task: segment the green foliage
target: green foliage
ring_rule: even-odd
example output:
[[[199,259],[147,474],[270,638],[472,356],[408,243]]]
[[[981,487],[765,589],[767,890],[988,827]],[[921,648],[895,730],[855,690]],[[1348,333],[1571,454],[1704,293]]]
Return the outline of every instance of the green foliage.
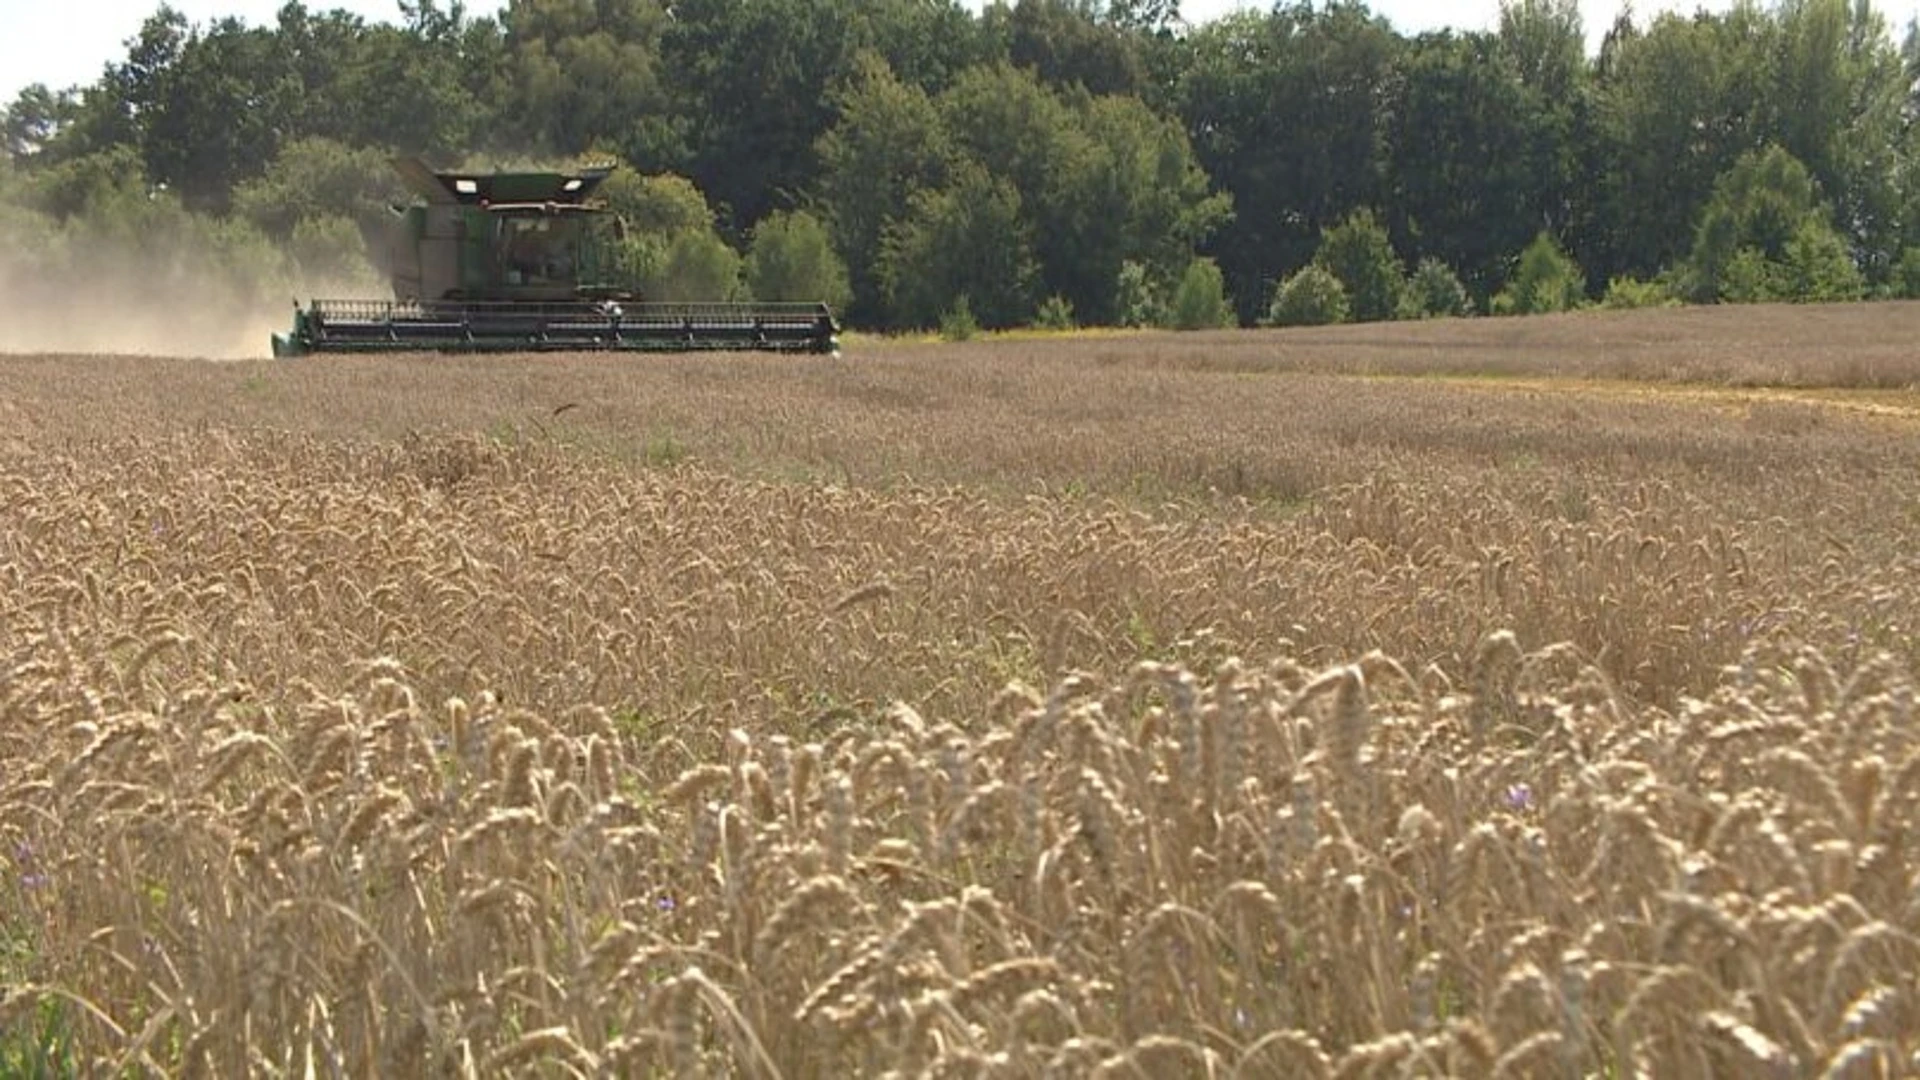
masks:
[[[1784,261],[1790,298],[1800,302],[1846,302],[1862,299],[1867,291],[1865,278],[1840,236],[1821,219],[1810,217],[1802,222],[1787,246]]]
[[[1890,285],[1892,294],[1900,299],[1920,299],[1920,247],[1910,246],[1902,250]]]
[[[1472,302],[1461,280],[1447,264],[1436,258],[1430,257],[1421,260],[1409,277],[1402,298],[1402,318],[1442,318],[1466,316],[1472,313]]]
[[[1171,325],[1177,330],[1196,330],[1217,328],[1232,325],[1235,316],[1225,294],[1223,273],[1213,259],[1197,258],[1189,263],[1175,291],[1171,308]]]
[[[1680,303],[1665,283],[1658,281],[1646,281],[1623,275],[1612,278],[1600,303],[1602,307],[1611,310],[1624,310],[1675,307]]]
[[[1266,322],[1276,326],[1317,326],[1345,323],[1351,318],[1347,291],[1340,279],[1324,266],[1314,263],[1286,279],[1276,291],[1268,310]]]
[[[1360,205],[1383,205],[1380,139],[1405,42],[1362,3],[1286,3],[1226,15],[1191,32],[1171,83],[1172,104],[1192,138],[1197,161],[1218,186],[1233,195],[1236,224],[1208,246],[1244,305],[1241,316],[1249,322],[1262,312],[1269,286],[1284,269],[1307,264],[1318,244],[1320,226],[1338,221]]]
[[[1398,317],[1405,283],[1404,272],[1384,228],[1378,224],[1371,210],[1363,208],[1350,215],[1338,226],[1324,231],[1314,262],[1334,275],[1342,283],[1349,302],[1351,318],[1357,322],[1381,321]]]
[[[850,294],[847,268],[834,251],[825,225],[808,212],[774,213],[754,229],[753,242],[744,268],[749,294],[759,300],[825,302],[836,311],[843,310]]]
[[[1018,67],[1034,70],[1040,78],[1055,86],[1083,88],[1090,93],[1105,95],[1131,95],[1140,92],[1147,79],[1141,35],[1096,17],[1097,9],[1075,0],[1021,0],[1009,8],[989,9],[989,21],[1004,19],[1010,61]]]
[[[71,92],[54,93],[42,82],[22,88],[12,104],[0,109],[0,155],[9,160],[27,161],[46,151],[62,129],[72,123],[79,114],[79,102]]]
[[[617,169],[601,186],[598,193],[612,211],[620,216],[630,230],[669,241],[687,233],[711,230],[716,220],[706,198],[692,180],[673,174],[647,174],[628,169]]]
[[[148,184],[137,154],[132,148],[125,146],[83,155],[25,172],[16,183],[15,197],[20,205],[45,213],[62,222],[91,213],[108,206],[145,197]]]
[[[1522,253],[1515,271],[1507,287],[1494,300],[1494,313],[1502,315],[1527,315],[1568,311],[1578,308],[1585,301],[1585,279],[1579,267],[1561,248],[1551,234],[1543,231]]]
[[[817,191],[829,218],[836,247],[849,263],[853,298],[850,316],[876,323],[893,322],[881,277],[883,238],[890,224],[906,218],[915,193],[938,188],[944,181],[950,152],[942,120],[926,92],[899,79],[880,56],[869,53],[858,58],[853,74],[834,97],[839,120],[816,144],[821,166]]]
[[[1788,243],[1804,220],[1819,213],[1814,183],[1805,166],[1781,147],[1772,146],[1743,156],[1715,182],[1713,196],[1701,216],[1688,260],[1684,287],[1690,298],[1700,303],[1733,298],[1728,288],[1747,296],[1755,283],[1749,268],[1742,270],[1742,281],[1735,287],[1723,282],[1737,253],[1751,250],[1764,262],[1782,261]]]
[[[1122,265],[1116,278],[1115,289],[1116,324],[1124,327],[1135,328],[1164,325],[1169,319],[1159,291],[1146,265],[1128,259]]]
[[[1390,90],[1392,106],[1385,120],[1383,164],[1387,187],[1380,203],[1414,255],[1438,259],[1455,269],[1474,297],[1490,295],[1506,275],[1508,259],[1531,240],[1543,219],[1564,218],[1580,170],[1568,112],[1579,103],[1529,84],[1585,81],[1582,72],[1564,70],[1565,37],[1551,22],[1532,17],[1514,20],[1511,6],[1503,14],[1501,34],[1429,35],[1410,43]]]
[[[971,303],[967,294],[963,293],[955,298],[951,307],[941,315],[939,322],[939,331],[942,339],[951,342],[957,342],[969,340],[976,336],[979,330],[979,325],[973,313]]]
[[[625,234],[616,246],[611,276],[616,282],[640,289],[644,295],[661,300],[708,300],[728,297],[738,291],[741,263],[737,255],[714,233],[714,216],[703,193],[688,179],[671,173],[650,174],[618,167],[599,188],[599,195],[624,224]],[[587,154],[572,164],[605,163],[606,159]]]
[[[36,1004],[16,1006],[17,1015],[0,1034],[0,1075],[45,1080],[79,1076],[83,1074],[67,1003],[51,995],[43,995]]]
[[[530,144],[555,154],[574,154],[596,145],[618,145],[629,157],[657,165],[674,144],[659,119],[670,105],[669,88],[661,77],[661,45],[669,20],[664,5],[636,3],[580,4],[564,0],[515,0],[505,16],[507,34],[499,58],[514,86],[507,108],[518,133]]]
[[[1064,331],[1075,329],[1077,325],[1075,318],[1073,305],[1063,297],[1056,294],[1042,301],[1034,317],[1033,324],[1037,329]]]
[[[1165,280],[1181,273],[1199,243],[1227,219],[1228,201],[1211,193],[1179,128],[1132,99],[1088,99],[1057,94],[1029,72],[1001,66],[967,72],[938,100],[942,121],[957,154],[978,163],[994,180],[1007,182],[1020,193],[1023,229],[1031,239],[1041,292],[1062,294],[1084,318],[1101,323],[1116,318],[1113,283],[1124,261],[1140,261]]]
[[[1842,238],[1835,232],[1809,169],[1781,146],[1770,147],[1744,155],[1716,183],[1713,197],[1703,212],[1683,277],[1683,292],[1694,301],[1762,302],[1772,300],[1854,300],[1865,293],[1865,279]]]
[[[710,230],[682,232],[668,243],[663,256],[645,291],[650,298],[665,301],[716,301],[730,299],[737,295],[740,286],[741,258]]]
[[[245,182],[233,191],[233,213],[276,239],[290,238],[302,222],[317,219],[343,219],[351,223],[374,224],[387,215],[386,207],[409,198],[382,152],[369,148],[354,149],[332,139],[314,137],[287,142],[261,175]]]
[[[1612,35],[1601,56],[1595,87],[1592,212],[1598,220],[1587,236],[1603,254],[1595,269],[1604,276],[1626,273],[1648,277],[1674,265],[1687,253],[1700,210],[1711,194],[1716,179],[1746,150],[1764,141],[1763,118],[1773,111],[1773,27],[1755,5],[1740,5],[1724,16],[1697,21],[1674,13],[1655,16],[1644,32]]]
[[[1736,304],[1775,302],[1789,297],[1789,286],[1784,266],[1777,261],[1768,258],[1762,250],[1752,247],[1742,247],[1725,260],[1718,275],[1717,299]]]
[[[659,61],[685,117],[686,173],[713,199],[730,231],[740,231],[782,205],[811,181],[819,166],[813,148],[837,119],[832,94],[869,40],[862,0],[676,0],[660,40]],[[664,11],[669,4],[646,5]]]
[[[899,325],[931,326],[963,293],[970,298],[970,308],[982,325],[999,330],[1022,323],[1036,307],[1038,274],[1017,188],[976,168],[964,168],[949,188],[914,193],[907,218],[888,227],[878,270],[889,303]]]
[[[664,288],[670,269],[725,285],[723,246],[779,231],[777,212],[803,206],[827,226],[830,253],[807,238],[811,271],[749,264],[752,289],[781,291],[768,276],[813,276],[806,293],[840,292],[854,325],[933,326],[963,291],[986,326],[1031,320],[1042,297],[1059,297],[1083,324],[1169,324],[1177,285],[1197,254],[1216,260],[1242,321],[1271,316],[1272,281],[1315,258],[1342,281],[1354,319],[1468,311],[1502,286],[1501,311],[1578,302],[1563,286],[1524,296],[1511,258],[1546,224],[1597,281],[1665,279],[1686,300],[1920,294],[1904,251],[1920,245],[1920,130],[1911,125],[1920,36],[1902,53],[1872,5],[1843,0],[1734,5],[1720,13],[1620,21],[1590,62],[1575,0],[1511,0],[1494,32],[1403,35],[1360,3],[1282,3],[1182,29],[1171,0],[1027,0],[977,7],[954,0],[515,0],[496,13],[436,1],[403,4],[397,24],[289,3],[260,26],[225,18],[197,25],[170,7],[155,11],[93,85],[63,92],[28,86],[0,114],[9,201],[65,243],[93,227],[115,234],[139,214],[122,200],[157,194],[206,228],[230,215],[272,250],[263,279],[355,273],[346,222],[364,225],[398,194],[386,157],[425,152],[437,163],[527,154],[615,156],[628,163],[602,191],[634,226],[617,253],[621,280]],[[1404,283],[1390,235],[1416,270]],[[827,253],[844,261],[842,291]]]

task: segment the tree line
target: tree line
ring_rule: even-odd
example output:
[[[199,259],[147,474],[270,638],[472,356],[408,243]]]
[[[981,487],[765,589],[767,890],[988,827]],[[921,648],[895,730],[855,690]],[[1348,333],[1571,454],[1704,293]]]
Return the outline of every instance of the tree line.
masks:
[[[1295,324],[1608,306],[1920,296],[1920,42],[1911,26],[1899,41],[1867,0],[1794,0],[1636,22],[1624,10],[1591,56],[1574,0],[1506,0],[1497,30],[1404,35],[1360,2],[1284,3],[1190,27],[1173,0],[1014,0],[973,12],[955,0],[518,0],[491,16],[434,0],[403,0],[393,25],[288,1],[271,26],[225,19],[198,26],[163,4],[93,84],[58,91],[31,85],[0,112],[0,226],[15,252],[0,273],[90,282],[103,273],[103,252],[131,247],[185,275],[263,292],[319,281],[374,286],[360,229],[404,197],[385,161],[398,152],[465,167],[599,160],[626,166],[605,193],[629,221],[621,271],[653,296],[829,299],[860,327]]]

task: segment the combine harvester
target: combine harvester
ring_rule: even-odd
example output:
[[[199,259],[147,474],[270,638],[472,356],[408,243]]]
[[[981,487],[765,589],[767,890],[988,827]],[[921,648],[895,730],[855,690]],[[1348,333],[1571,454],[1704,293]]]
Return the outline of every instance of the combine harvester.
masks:
[[[838,327],[826,303],[644,302],[610,281],[615,247],[625,224],[591,196],[612,169],[595,168],[563,173],[435,172],[416,159],[395,159],[395,168],[422,201],[397,211],[388,243],[394,300],[316,300],[296,313],[291,333],[272,336],[274,356],[413,351],[516,352],[749,350],[830,354],[838,351]]]

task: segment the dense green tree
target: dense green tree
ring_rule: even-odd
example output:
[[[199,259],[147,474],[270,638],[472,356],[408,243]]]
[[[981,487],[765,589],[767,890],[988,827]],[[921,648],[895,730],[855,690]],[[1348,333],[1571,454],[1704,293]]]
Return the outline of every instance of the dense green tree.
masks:
[[[1437,34],[1415,40],[1400,62],[1384,142],[1388,217],[1414,257],[1434,257],[1456,268],[1471,291],[1484,299],[1505,279],[1505,259],[1531,239],[1544,221],[1568,220],[1570,166],[1564,155],[1563,132],[1568,121],[1548,98],[1526,85],[1511,49],[1493,36]]]
[[[906,217],[913,193],[943,185],[951,155],[939,111],[923,89],[899,80],[882,57],[870,53],[857,60],[854,76],[837,92],[838,121],[819,141],[818,152],[822,167],[817,187],[818,200],[827,215],[838,251],[848,261],[853,292],[850,317],[869,324],[883,323],[887,317],[879,272],[883,235],[888,223]]]
[[[966,69],[991,60],[997,55],[983,26],[960,0],[867,0],[857,8],[861,26],[860,41],[882,58],[901,79],[931,94],[945,89]]]
[[[1224,276],[1218,265],[1211,258],[1195,258],[1189,264],[1176,287],[1171,304],[1170,319],[1172,327],[1179,330],[1213,329],[1234,324],[1235,315],[1231,302],[1225,291]]]
[[[1019,0],[1010,8],[998,3],[987,10],[988,32],[1004,34],[1008,59],[1017,67],[1033,71],[1045,84],[1062,88],[1078,87],[1094,94],[1138,94],[1148,77],[1138,33],[1131,27],[1101,17],[1101,9],[1082,0]]]
[[[667,301],[721,301],[733,299],[739,291],[742,266],[741,258],[717,235],[709,230],[684,232],[673,238],[666,246],[663,258],[646,280],[644,290],[651,299]]]
[[[504,60],[511,77],[511,94],[502,102],[518,133],[536,147],[558,154],[578,154],[596,145],[610,145],[645,169],[665,169],[680,165],[681,148],[675,134],[672,117],[675,106],[663,75],[662,42],[671,20],[663,3],[653,0],[512,0],[503,14]]]
[[[352,274],[354,227],[390,196],[389,154],[519,165],[586,156],[631,162],[602,192],[634,226],[621,247],[621,276],[652,292],[683,292],[668,270],[706,296],[733,289],[747,242],[800,245],[823,260],[819,232],[779,213],[806,207],[848,272],[847,318],[864,325],[934,324],[963,297],[989,327],[1032,319],[1043,296],[1084,323],[1170,323],[1196,254],[1215,259],[1244,321],[1269,316],[1276,285],[1365,207],[1379,215],[1335,272],[1358,318],[1460,310],[1455,287],[1505,310],[1542,310],[1584,300],[1581,266],[1621,305],[1669,287],[1696,299],[1829,298],[1905,293],[1920,229],[1920,33],[1898,48],[1866,0],[1779,0],[1638,23],[1624,10],[1590,61],[1574,0],[1504,0],[1495,32],[1402,37],[1359,2],[1292,0],[1188,28],[1171,0],[1004,0],[975,15],[965,0],[513,0],[496,16],[473,17],[455,0],[405,0],[392,23],[290,1],[264,26],[227,19],[196,25],[163,3],[94,83],[65,92],[30,86],[0,110],[7,220],[61,253],[89,250],[142,226],[273,273]],[[1420,285],[1390,304],[1387,272],[1394,249],[1419,265]],[[773,258],[771,247],[748,264],[762,290]]]
[[[406,198],[405,190],[382,152],[371,148],[356,149],[330,139],[314,137],[291,141],[284,145],[262,174],[236,187],[232,201],[234,212],[273,239],[286,239],[302,221],[329,219],[371,224],[385,216],[387,207]]]
[[[468,25],[455,15],[440,15],[424,0],[416,10],[416,28],[369,27],[356,57],[340,66],[339,95],[357,121],[349,139],[355,143],[379,145],[402,152],[449,156],[493,143],[494,103],[511,99],[497,75],[505,47],[492,23],[483,21]],[[326,134],[329,126],[318,116],[308,130]]]
[[[1862,290],[1861,278],[1842,240],[1834,231],[1827,205],[1821,199],[1818,185],[1808,168],[1784,148],[1776,145],[1742,156],[1716,183],[1712,199],[1701,215],[1681,280],[1682,293],[1695,302],[1853,298]],[[1841,271],[1835,263],[1844,263],[1851,273]]]
[[[878,272],[896,323],[921,327],[931,325],[963,295],[981,324],[996,329],[1018,325],[1037,307],[1039,276],[1016,187],[975,165],[962,165],[946,188],[914,192],[908,216],[887,228]]]
[[[1243,306],[1242,319],[1252,321],[1284,269],[1305,264],[1317,244],[1319,232],[1359,206],[1379,204],[1381,191],[1377,149],[1391,77],[1402,42],[1387,23],[1359,4],[1337,0],[1322,7],[1307,3],[1279,4],[1270,14],[1235,13],[1195,30],[1174,97],[1202,168],[1234,198],[1235,224],[1209,244]]]
[[[1574,310],[1585,302],[1585,277],[1579,266],[1563,249],[1550,233],[1543,231],[1522,252],[1507,287],[1493,299],[1493,312],[1499,315],[1534,315]]]
[[[752,298],[771,301],[824,301],[837,310],[844,310],[850,291],[846,266],[832,248],[828,228],[809,212],[798,211],[790,213],[776,212],[756,226],[745,267],[746,286]]]
[[[1586,254],[1600,275],[1652,276],[1685,256],[1696,215],[1709,197],[1715,180],[1741,153],[1761,143],[1765,129],[1763,106],[1773,64],[1774,22],[1756,8],[1742,5],[1724,15],[1692,19],[1666,14],[1656,17],[1645,33],[1619,39],[1605,58],[1604,77],[1595,84],[1595,134],[1601,168],[1596,197],[1598,218],[1605,223]]]
[[[205,31],[187,27],[176,13],[161,32],[178,34],[169,53],[140,79],[141,91],[133,102],[140,131],[142,156],[150,179],[176,192],[189,209],[223,210],[238,183],[261,172],[277,153],[284,133],[277,121],[297,109],[303,91],[296,75],[284,68],[273,32],[226,18]]]
[[[78,116],[79,102],[71,93],[53,93],[46,85],[37,83],[25,87],[11,104],[0,110],[0,139],[4,139],[4,152],[11,161],[26,161],[44,152],[64,127],[70,124]]]
[[[1314,258],[1314,264],[1324,268],[1340,281],[1349,303],[1350,317],[1357,322],[1384,321],[1399,315],[1405,283],[1404,269],[1383,227],[1379,225],[1370,209],[1357,210],[1340,224],[1323,231],[1321,244]]]
[[[1129,260],[1141,262],[1162,281],[1183,270],[1196,248],[1220,234],[1234,218],[1231,195],[1214,191],[1177,120],[1157,116],[1137,98],[1106,97],[1084,102],[1077,117],[1093,149],[1058,213],[1075,227],[1063,249],[1050,251],[1049,278],[1083,317],[1103,324],[1116,317],[1115,281],[1122,265]]]
[[[1142,262],[1128,260],[1123,263],[1115,282],[1115,324],[1124,327],[1137,328],[1161,325],[1166,319],[1163,291],[1157,278]],[[1920,281],[1920,270],[1914,276]]]
[[[1436,258],[1422,258],[1408,278],[1403,300],[1402,315],[1408,318],[1440,318],[1466,316],[1473,311],[1473,302],[1462,281],[1448,265]]]
[[[729,266],[720,251],[728,246],[715,232],[715,215],[702,192],[689,179],[670,173],[651,174],[624,167],[616,159],[614,172],[602,185],[598,194],[626,227],[618,248],[616,278],[629,285],[637,285],[646,295],[661,299],[714,299],[732,290],[740,272],[737,255]]]
[[[1768,103],[1769,137],[1801,161],[1833,202],[1836,227],[1876,280],[1886,278],[1899,254],[1903,229],[1899,163],[1908,118],[1904,112],[1912,84],[1884,21],[1865,0],[1785,0],[1779,5],[1773,92]]]
[[[614,171],[601,185],[598,194],[631,230],[642,234],[671,239],[687,232],[711,231],[715,223],[715,215],[705,196],[693,182],[684,177],[668,173],[645,173],[616,161]]]
[[[115,206],[144,198],[150,187],[136,148],[124,145],[47,164],[23,173],[13,184],[12,198],[20,205],[60,222],[100,215]]]
[[[815,145],[837,118],[831,90],[845,80],[866,43],[866,25],[857,0],[676,0],[662,43],[662,57],[688,123],[689,155],[686,172],[719,207],[725,228],[741,233],[772,209],[792,207],[821,171]]]
[[[1313,263],[1286,279],[1276,291],[1268,310],[1265,322],[1275,326],[1319,326],[1349,322],[1351,314],[1347,290],[1338,277],[1320,263]]]
[[[1047,293],[1062,295],[1083,317],[1105,323],[1116,311],[1114,284],[1124,261],[1139,261],[1164,280],[1184,270],[1196,245],[1228,217],[1228,199],[1211,193],[1179,125],[1156,116],[1136,98],[1059,96],[1027,72],[1003,66],[970,70],[938,103],[956,152],[975,161],[1019,191]]]

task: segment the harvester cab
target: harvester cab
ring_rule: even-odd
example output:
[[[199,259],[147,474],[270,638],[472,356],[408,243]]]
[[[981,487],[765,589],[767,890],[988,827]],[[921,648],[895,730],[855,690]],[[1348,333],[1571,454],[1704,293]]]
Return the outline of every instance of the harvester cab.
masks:
[[[272,340],[274,356],[405,351],[635,351],[748,350],[827,353],[836,352],[838,327],[826,303],[650,302],[638,297],[620,280],[618,250],[625,226],[594,194],[612,169],[593,168],[564,172],[435,172],[416,159],[397,159],[392,163],[418,200],[397,210],[386,236],[392,300],[316,300],[296,310],[293,330]]]

